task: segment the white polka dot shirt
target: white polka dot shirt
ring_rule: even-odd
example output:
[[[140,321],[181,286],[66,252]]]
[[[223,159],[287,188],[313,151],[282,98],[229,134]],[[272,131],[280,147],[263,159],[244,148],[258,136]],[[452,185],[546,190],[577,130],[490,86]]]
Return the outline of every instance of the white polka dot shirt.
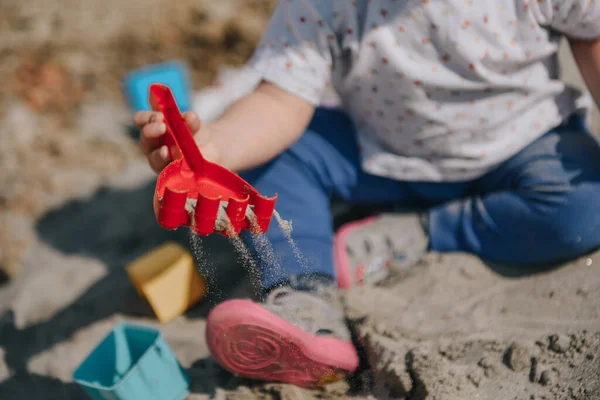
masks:
[[[339,95],[344,109],[352,118],[357,128],[364,169],[369,173],[406,181],[463,181],[477,178],[518,152],[577,110],[589,107],[590,98],[560,82],[556,53],[562,36],[591,39],[600,36],[600,0],[280,0],[265,34],[249,64],[265,79],[317,106],[330,81]]]

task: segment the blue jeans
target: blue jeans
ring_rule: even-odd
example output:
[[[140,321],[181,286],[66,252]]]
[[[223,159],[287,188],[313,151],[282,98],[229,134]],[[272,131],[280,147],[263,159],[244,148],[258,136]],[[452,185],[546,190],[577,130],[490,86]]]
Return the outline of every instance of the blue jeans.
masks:
[[[277,209],[283,218],[293,222],[293,238],[305,259],[298,261],[281,230],[274,221],[267,235],[273,246],[279,265],[274,265],[273,256],[259,261],[263,274],[262,284],[268,288],[294,275],[313,273],[334,276],[332,253],[333,225],[330,202],[333,197],[355,205],[397,204],[402,205],[424,205],[428,208],[430,249],[439,252],[470,252],[490,261],[514,264],[537,264],[564,260],[584,254],[600,246],[600,145],[588,134],[582,117],[574,116],[566,123],[554,129],[484,176],[474,181],[454,183],[401,182],[367,174],[361,170],[354,126],[342,111],[328,109],[318,109],[307,131],[291,148],[266,165],[242,175],[264,195],[279,195]]]

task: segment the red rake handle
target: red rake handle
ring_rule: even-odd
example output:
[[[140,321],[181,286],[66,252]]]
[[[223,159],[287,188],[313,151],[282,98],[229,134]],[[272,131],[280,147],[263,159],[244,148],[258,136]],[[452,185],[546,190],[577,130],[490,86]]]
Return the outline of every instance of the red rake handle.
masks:
[[[171,135],[174,139],[185,161],[194,173],[203,173],[205,160],[200,151],[195,141],[191,132],[181,114],[174,97],[169,87],[162,84],[151,84],[149,90],[149,100],[151,108],[155,111],[162,112],[164,116],[164,120],[167,127],[167,135]]]

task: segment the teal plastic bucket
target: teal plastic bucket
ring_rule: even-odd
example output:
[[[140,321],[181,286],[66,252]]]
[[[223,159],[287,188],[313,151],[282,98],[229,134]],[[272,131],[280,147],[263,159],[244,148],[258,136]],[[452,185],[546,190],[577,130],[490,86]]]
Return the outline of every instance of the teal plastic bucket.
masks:
[[[151,65],[133,70],[126,74],[123,79],[122,84],[123,91],[130,107],[133,112],[151,110],[148,100],[148,94],[149,86],[153,83],[159,83],[167,85],[170,87],[179,107],[182,112],[189,111],[191,106],[192,96],[191,80],[187,66],[182,61],[173,60],[165,62]]]
[[[87,357],[73,373],[73,378],[93,400],[181,400],[186,398],[189,393],[189,378],[181,367],[159,330],[149,327],[125,323],[121,323],[114,328]]]

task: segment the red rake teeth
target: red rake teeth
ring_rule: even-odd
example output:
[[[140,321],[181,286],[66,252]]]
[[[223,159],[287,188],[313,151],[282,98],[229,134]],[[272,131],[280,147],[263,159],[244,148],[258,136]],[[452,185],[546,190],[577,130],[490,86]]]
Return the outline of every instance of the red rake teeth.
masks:
[[[214,228],[220,203],[220,198],[211,198],[200,195],[199,194],[195,200],[195,204],[190,213],[190,223],[188,226],[195,232],[200,235],[208,235],[214,232]],[[191,205],[192,201],[190,201]]]
[[[229,202],[210,198],[200,195],[196,198],[188,197],[188,192],[172,190],[166,186],[160,206],[159,213],[161,225],[168,229],[175,229],[182,226],[186,226],[199,235],[208,235],[215,232],[230,237],[237,236],[244,228],[254,234],[262,234],[267,231],[271,221],[271,217],[258,217],[255,210],[260,210],[260,206],[248,204],[248,200],[239,200],[231,198]],[[272,215],[272,211],[267,207],[266,211]]]
[[[215,231],[228,236],[237,236],[242,229],[246,229],[255,234],[259,234],[264,233],[264,230],[258,225],[256,216],[254,213],[254,206],[250,205],[239,206],[236,202],[229,202],[221,201],[219,207],[216,220],[214,226]],[[235,219],[232,219],[232,213]]]
[[[187,192],[183,191],[176,191],[166,187],[165,189],[160,208],[161,218],[161,225],[168,229],[175,229],[182,225],[187,225],[188,221],[188,214],[186,210],[187,196]]]
[[[255,205],[249,205],[247,201],[238,201],[231,198],[229,202],[223,201],[217,201],[200,196],[196,199],[187,197],[185,205],[186,222],[180,225],[187,225],[196,233],[202,235],[207,235],[211,233],[216,232],[229,237],[236,236],[245,228],[254,234],[263,234],[266,230],[264,220],[262,228],[254,211]],[[214,217],[209,218],[205,217],[210,212]],[[196,210],[202,210],[202,213],[197,213]],[[194,221],[190,225],[188,221]],[[179,221],[184,220],[181,217]]]

